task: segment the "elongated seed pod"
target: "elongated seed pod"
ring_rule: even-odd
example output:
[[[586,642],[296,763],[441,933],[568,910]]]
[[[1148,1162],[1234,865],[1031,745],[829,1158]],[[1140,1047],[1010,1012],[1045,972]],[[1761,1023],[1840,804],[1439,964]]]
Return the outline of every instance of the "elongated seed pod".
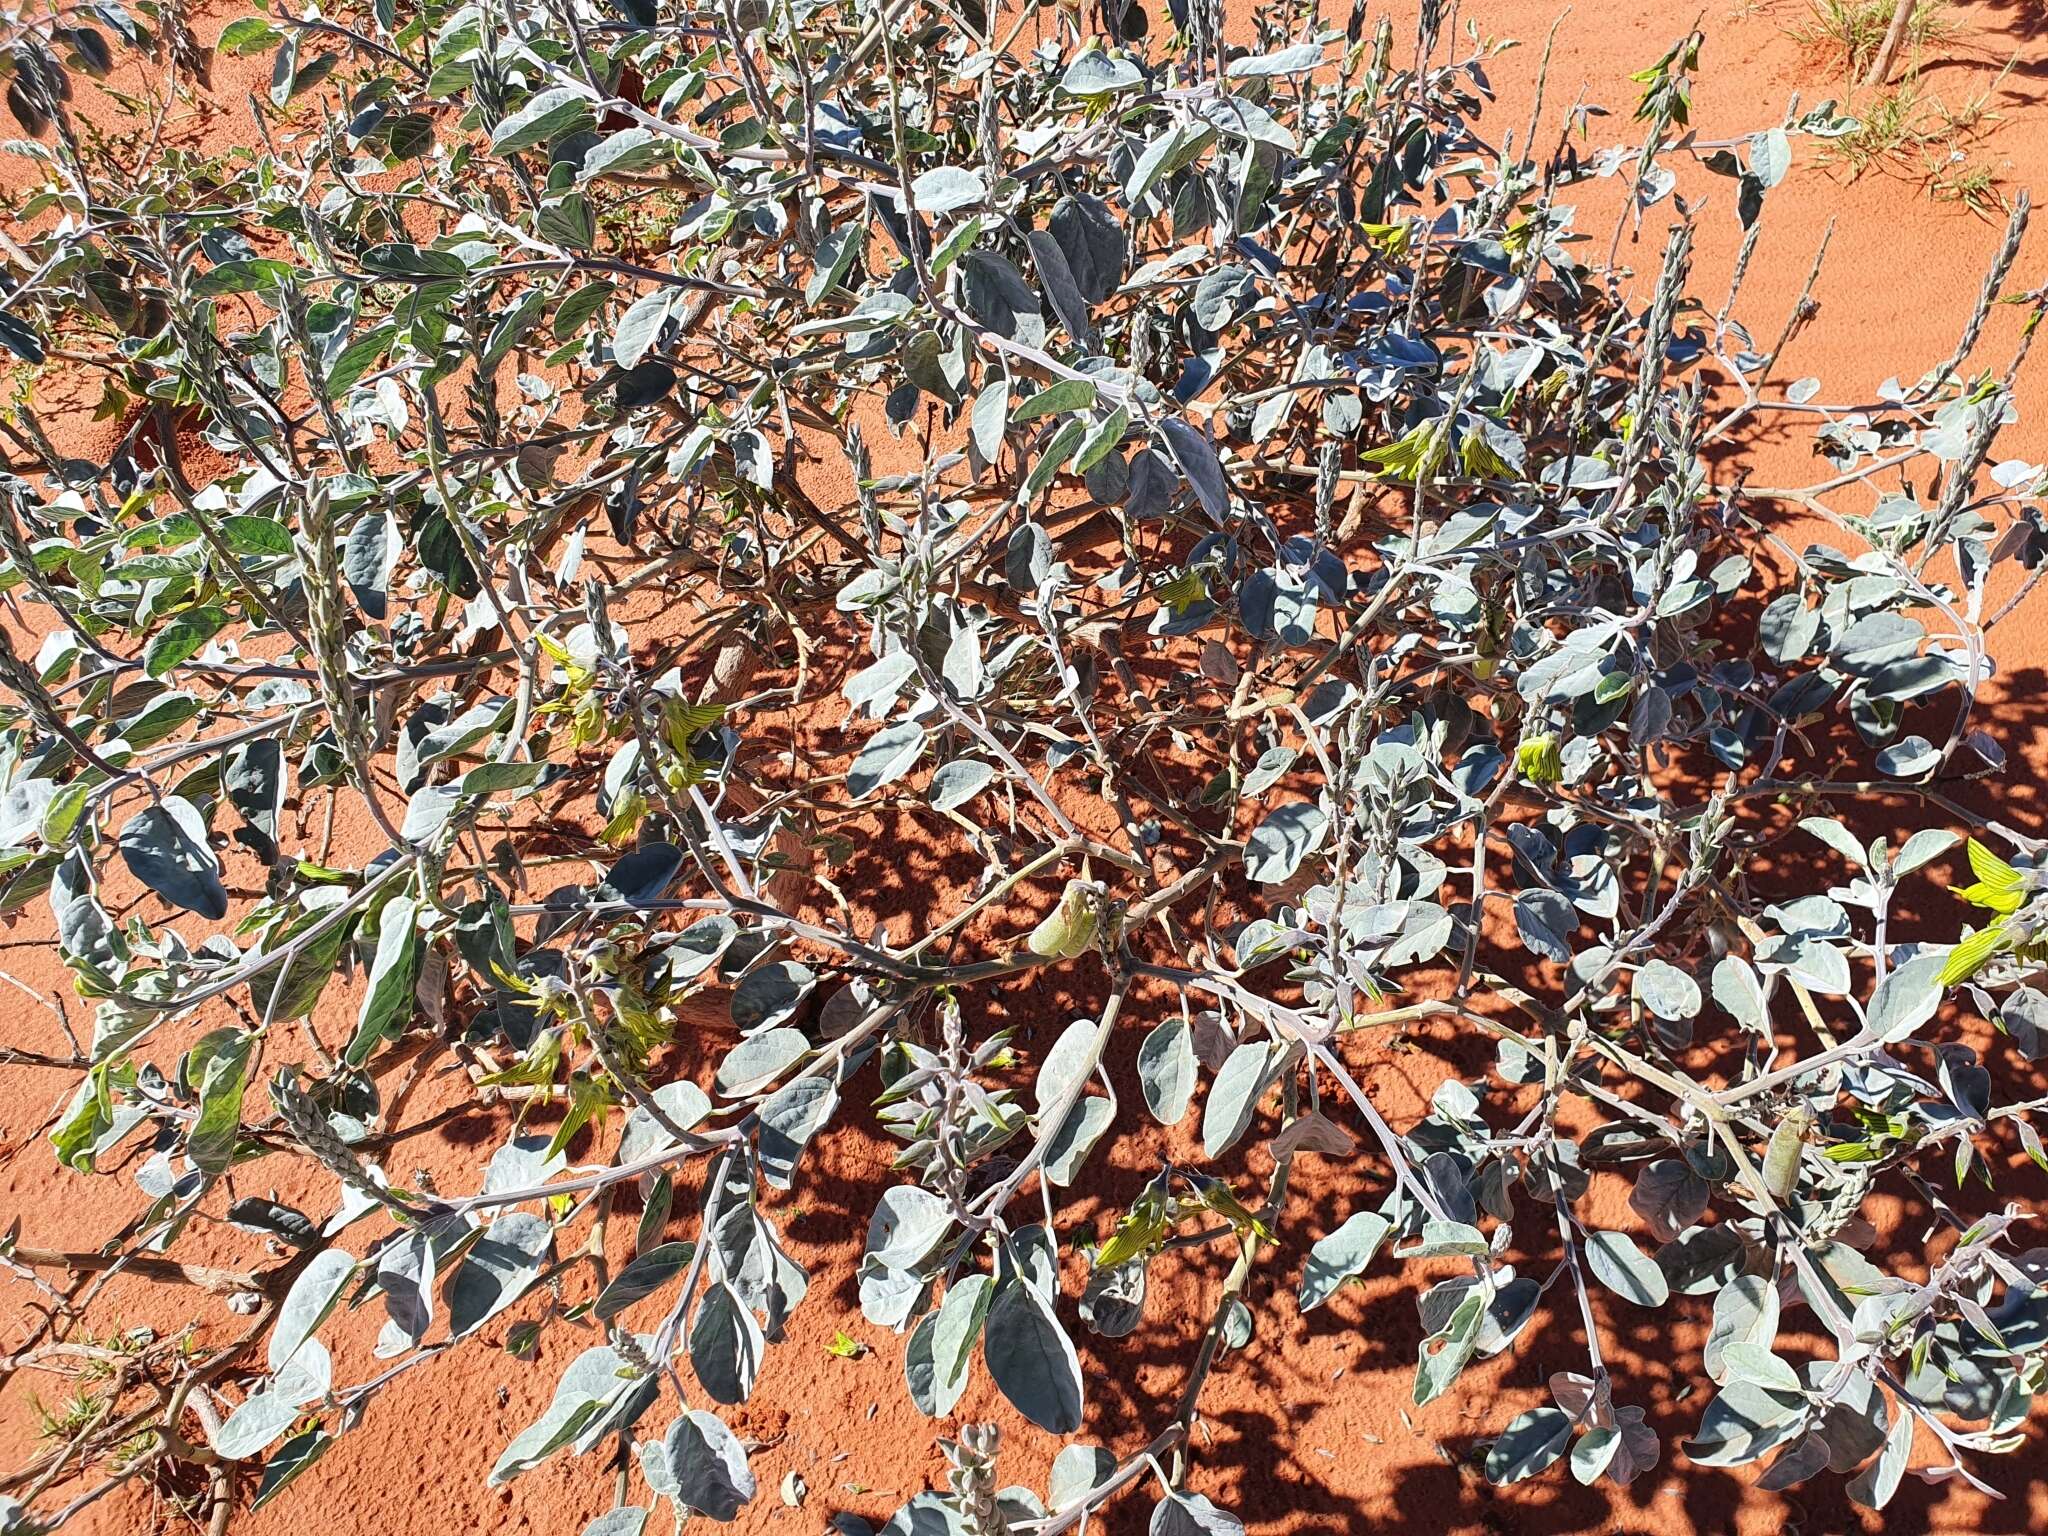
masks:
[[[1768,1146],[1763,1169],[1763,1181],[1772,1198],[1781,1202],[1791,1197],[1797,1184],[1801,1153],[1805,1138],[1815,1119],[1811,1109],[1798,1105],[1787,1113],[1774,1132]]]
[[[1027,939],[1027,946],[1033,953],[1047,958],[1070,959],[1085,953],[1093,944],[1099,927],[1101,908],[1100,892],[1092,883],[1078,879],[1069,881],[1057,908],[1037,925]]]

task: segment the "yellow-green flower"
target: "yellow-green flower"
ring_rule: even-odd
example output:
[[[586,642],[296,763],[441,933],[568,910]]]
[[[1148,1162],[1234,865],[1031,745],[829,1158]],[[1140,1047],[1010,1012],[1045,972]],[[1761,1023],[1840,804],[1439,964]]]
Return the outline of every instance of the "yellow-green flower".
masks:
[[[1968,840],[1967,853],[1976,881],[1956,892],[1960,898],[1973,904],[1989,908],[2002,915],[2010,915],[2026,902],[2026,889],[2024,879],[2018,870],[1998,857],[1980,842],[1973,838]]]
[[[1967,980],[1999,954],[2010,952],[2029,960],[2048,960],[2048,944],[2037,938],[2037,924],[2031,921],[2014,922],[2015,915],[2033,899],[2025,876],[1972,837],[1966,847],[1975,882],[1956,891],[1958,898],[1996,913],[1984,928],[1963,938],[1951,951],[1938,978],[1943,987]]]
[[[1390,443],[1361,451],[1358,459],[1381,478],[1410,482],[1428,478],[1442,465],[1449,451],[1451,434],[1448,417],[1437,417],[1420,423]]]
[[[1173,1212],[1166,1198],[1171,1174],[1165,1169],[1147,1184],[1127,1212],[1120,1217],[1111,1235],[1091,1257],[1094,1269],[1106,1269],[1149,1255],[1161,1245],[1173,1221]]]
[[[1262,1218],[1245,1206],[1223,1180],[1194,1174],[1190,1179],[1204,1207],[1226,1219],[1241,1235],[1248,1230],[1264,1240],[1273,1241],[1273,1234]]]
[[[1094,1255],[1094,1267],[1098,1269],[1112,1268],[1150,1253],[1163,1239],[1169,1224],[1164,1210],[1135,1208],[1120,1219],[1111,1236]]]
[[[1518,747],[1516,762],[1520,776],[1530,782],[1540,784],[1554,784],[1562,779],[1560,749],[1556,737],[1547,733],[1525,738]]]

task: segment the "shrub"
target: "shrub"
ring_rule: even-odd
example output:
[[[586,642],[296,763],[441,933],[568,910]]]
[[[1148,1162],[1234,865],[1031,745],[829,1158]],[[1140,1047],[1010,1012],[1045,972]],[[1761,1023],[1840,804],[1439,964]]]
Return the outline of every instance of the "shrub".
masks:
[[[2017,252],[2025,200],[1960,346],[1915,382],[1833,405],[1776,367],[1811,304],[1755,334],[1688,296],[1694,209],[1672,195],[1688,159],[1730,180],[1703,210],[1756,231],[1799,143],[1843,130],[1830,108],[1715,145],[1688,128],[1696,34],[1642,71],[1630,146],[1592,154],[1479,120],[1491,49],[1444,37],[1272,6],[1229,46],[1217,6],[991,13],[977,5],[564,3],[238,19],[220,50],[274,57],[261,143],[235,156],[120,155],[66,94],[153,33],[112,4],[16,23],[9,101],[46,173],[15,224],[1,337],[21,370],[92,370],[125,434],[107,463],[74,457],[18,390],[10,439],[32,463],[0,513],[17,626],[6,649],[5,906],[52,922],[90,1031],[9,1067],[77,1080],[50,1138],[68,1177],[131,1167],[149,1208],[97,1256],[5,1247],[16,1269],[110,1268],[227,1293],[241,1333],[120,1336],[118,1385],[20,1479],[9,1530],[51,1529],[128,1477],[193,1469],[262,1503],[307,1472],[393,1380],[483,1336],[529,1360],[550,1331],[589,1338],[492,1477],[615,1446],[622,1504],[590,1529],[635,1533],[652,1502],[730,1520],[757,1489],[724,1407],[747,1399],[807,1286],[763,1196],[806,1187],[808,1145],[864,1104],[903,1150],[874,1180],[857,1287],[867,1321],[898,1334],[911,1398],[946,1419],[976,1372],[1064,1448],[1048,1491],[1001,1487],[993,1429],[957,1427],[949,1488],[916,1497],[890,1530],[1073,1530],[1116,1497],[1151,1500],[1154,1532],[1239,1530],[1198,1481],[1203,1383],[1215,1364],[1366,1273],[1427,1258],[1417,1404],[1554,1312],[1584,1333],[1584,1363],[1490,1441],[1487,1475],[1632,1479],[1664,1456],[1642,1385],[1604,1365],[1601,1320],[1620,1308],[1712,1310],[1691,1463],[1767,1465],[1769,1487],[1834,1476],[1881,1508],[1925,1431],[1943,1479],[2013,1446],[2043,1374],[2048,1260],[1993,1189],[2005,1135],[2041,1161],[2032,1101],[1993,1093],[2042,1048],[2042,844],[1963,805],[2002,753],[1976,719],[1993,629],[2041,574],[2040,467],[1994,458],[2022,358],[1975,360]],[[1175,1411],[1115,1453],[1088,1445],[1077,1331],[1181,1330],[1145,1310],[1148,1275],[1206,1248],[1227,1257]],[[1386,1029],[1483,1049],[1408,1124],[1391,1123],[1346,1047]],[[1750,489],[1712,458],[1778,423],[1811,429],[1827,470],[1807,487]],[[458,1188],[408,1174],[407,1139],[475,1107],[500,1106],[488,1159]],[[1964,830],[1981,927],[1900,939]],[[1888,1269],[1865,1208],[1882,1191],[1955,1235],[1926,1262]],[[195,1221],[272,1240],[250,1270],[181,1260]],[[1290,1219],[1321,1166],[1369,1192],[1324,1231]],[[1632,284],[1614,265],[1626,227],[1670,221],[1659,270]],[[94,1314],[71,1290],[15,1359],[50,1359]],[[336,1308],[383,1315],[373,1359],[322,1342]],[[452,1111],[413,1111],[407,1088],[453,1061],[470,1087]],[[1158,1173],[1096,1221],[1112,1149]],[[1830,542],[1794,547],[1772,516],[1786,502],[1832,520]],[[1607,190],[1625,206],[1588,246],[1570,199]],[[1632,1231],[1595,1221],[1595,1181],[1628,1186]],[[844,453],[852,484],[834,496],[808,463]],[[1081,1016],[1026,1018],[1027,984]]]

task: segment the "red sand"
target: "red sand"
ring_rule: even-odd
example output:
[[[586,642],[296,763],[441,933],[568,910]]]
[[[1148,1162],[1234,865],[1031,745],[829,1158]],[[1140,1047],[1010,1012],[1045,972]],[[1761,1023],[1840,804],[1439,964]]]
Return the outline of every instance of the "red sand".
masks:
[[[1492,1490],[1470,1462],[1473,1442],[1544,1398],[1547,1373],[1583,1363],[1576,1318],[1552,1310],[1508,1357],[1471,1368],[1450,1397],[1421,1411],[1408,1407],[1416,1346],[1415,1275],[1385,1271],[1303,1320],[1292,1301],[1305,1235],[1266,1261],[1252,1287],[1260,1334],[1220,1363],[1204,1391],[1192,1486],[1236,1510],[1255,1532],[1369,1530],[1813,1533],[1881,1529],[1828,1475],[1785,1496],[1756,1492],[1747,1478],[1691,1465],[1675,1447],[1705,1401],[1698,1356],[1710,1298],[1676,1298],[1665,1316],[1609,1308],[1601,1318],[1620,1397],[1645,1404],[1666,1445],[1660,1466],[1628,1491],[1580,1488],[1559,1471],[1509,1490]],[[772,1206],[813,1286],[734,1427],[761,1444],[751,1460],[762,1490],[735,1528],[816,1533],[841,1509],[879,1522],[942,1473],[931,1423],[914,1411],[901,1383],[901,1343],[861,1320],[851,1278],[866,1212],[886,1180],[890,1147],[855,1108],[813,1147],[795,1191]],[[495,1346],[532,1300],[474,1343],[417,1368],[384,1392],[317,1470],[274,1506],[234,1525],[254,1536],[437,1533],[474,1527],[569,1536],[611,1503],[612,1480],[600,1458],[554,1461],[495,1492],[483,1480],[499,1449],[543,1407],[565,1362],[595,1337],[553,1328],[536,1364],[515,1362]],[[1776,333],[1831,219],[1835,238],[1815,293],[1823,311],[1781,363],[1780,381],[1816,373],[1838,399],[1946,357],[1968,313],[2002,224],[1929,199],[1916,180],[1873,174],[1852,183],[1814,164],[1812,141],[1799,140],[1796,170],[1769,198],[1764,239],[1736,312],[1758,332]],[[1155,1265],[1145,1325],[1116,1343],[1078,1331],[1089,1393],[1088,1436],[1127,1453],[1169,1415],[1220,1277],[1212,1256]],[[20,1217],[23,1240],[44,1248],[95,1249],[141,1206],[128,1182],[56,1171],[42,1130],[69,1090],[63,1075],[13,1066],[0,1073],[0,1227]],[[2015,51],[1986,147],[2005,189],[2048,185],[2048,113],[2037,101],[2048,66],[2048,8],[2026,0],[1957,5],[1965,35],[1926,63],[1927,83],[1954,100],[1982,88]],[[1837,68],[1801,51],[1784,33],[1803,0],[1721,7],[1702,19],[1708,38],[1694,105],[1702,138],[1729,137],[1777,122],[1795,92],[1806,107],[1844,91]],[[1593,2],[1566,17],[1556,40],[1545,123],[1579,91],[1616,111],[1593,125],[1595,143],[1625,137],[1631,72],[1657,57],[1694,13]],[[2048,598],[2039,595],[1994,637],[2002,668],[1983,719],[2022,764],[1994,789],[2009,821],[2039,831],[2048,731],[2041,709]],[[2011,1495],[2002,1503],[1909,1479],[1887,1516],[1897,1530],[2016,1532],[2048,1529],[2048,1437],[1981,1469]],[[1356,1069],[1397,1124],[1412,1118],[1445,1074],[1476,1071],[1484,1057],[1447,1030],[1403,1048],[1373,1035],[1348,1048]],[[392,1156],[394,1171],[428,1170],[445,1190],[466,1188],[509,1124],[506,1113],[478,1110],[408,1142]],[[1494,62],[1498,130],[1523,124],[1550,5],[1488,0],[1465,14],[1528,45]],[[100,1326],[199,1324],[210,1339],[230,1337],[237,1322],[203,1292],[122,1278],[105,1292]],[[981,1373],[958,1414],[1003,1426],[1002,1480],[1041,1488],[1056,1444],[1010,1412]],[[1696,176],[1684,190],[1708,194],[1693,290],[1717,309],[1739,240],[1731,183]],[[1368,1184],[1329,1159],[1310,1160],[1282,1230],[1312,1236],[1340,1220]],[[1097,1220],[1155,1168],[1161,1139],[1142,1135],[1097,1153],[1100,1189],[1073,1201],[1075,1215]],[[37,912],[0,938],[0,967],[42,998],[70,994]],[[22,1373],[0,1393],[0,1467],[18,1466],[36,1448],[28,1395],[61,1396],[63,1383]],[[124,1489],[70,1527],[96,1535],[185,1526],[145,1492]],[[1795,486],[1822,476],[1801,437],[1749,443],[1755,482]],[[2048,389],[2037,369],[2002,455],[2048,459]],[[265,1257],[252,1236],[203,1222],[191,1232],[188,1260],[259,1268]],[[1058,1028],[1079,1001],[1037,981],[1002,998],[1006,1016],[1028,1028]],[[329,1324],[341,1381],[369,1375],[370,1318]],[[48,1011],[19,999],[8,1041],[28,1050],[62,1048]],[[174,128],[213,147],[249,136],[238,108]],[[460,1101],[462,1078],[426,1077],[407,1108],[413,1120]],[[237,104],[264,62],[218,60],[214,97]],[[1671,210],[1653,209],[1629,258],[1653,266]],[[91,454],[106,428],[72,406],[65,446]],[[1143,1530],[1149,1499],[1118,1502],[1096,1529]],[[15,1347],[35,1293],[5,1285],[12,1320],[0,1348]],[[243,1171],[234,1193],[264,1193],[285,1167],[272,1159]],[[276,1198],[327,1199],[332,1181],[295,1172]],[[947,875],[938,849],[906,850],[927,889]],[[2014,289],[2046,277],[2038,235],[2023,253]],[[841,1328],[869,1347],[859,1360],[835,1359],[824,1347]],[[793,1469],[810,1490],[802,1509],[785,1508],[775,1489]],[[845,888],[885,918],[902,885],[868,894],[852,879]],[[708,1018],[707,1044],[676,1065],[701,1070],[726,1026]],[[354,999],[336,994],[319,1015],[331,1039]],[[2009,345],[2014,313],[1995,316],[1987,356]],[[1820,536],[1820,524],[1788,515],[1783,531],[1796,543]],[[1628,1222],[1619,1186],[1598,1191],[1612,1222]],[[2039,1198],[2040,1186],[2012,1178],[2001,1195]],[[1918,1229],[1889,1234],[1902,1250],[1917,1245]],[[1604,216],[1580,222],[1606,244]],[[229,13],[198,25],[209,39]]]

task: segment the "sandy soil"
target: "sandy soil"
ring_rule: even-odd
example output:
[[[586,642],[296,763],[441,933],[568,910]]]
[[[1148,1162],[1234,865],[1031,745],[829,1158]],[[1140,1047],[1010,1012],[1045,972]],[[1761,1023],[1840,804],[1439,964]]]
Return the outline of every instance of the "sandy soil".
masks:
[[[1407,1407],[1418,1339],[1413,1275],[1381,1274],[1304,1319],[1292,1299],[1301,1254],[1284,1248],[1254,1283],[1260,1334],[1209,1379],[1193,1486],[1237,1510],[1258,1533],[1377,1530],[1818,1533],[1881,1528],[1830,1476],[1783,1496],[1685,1461],[1674,1444],[1697,1420],[1700,1351],[1711,1298],[1675,1298],[1667,1315],[1606,1312],[1610,1362],[1666,1441],[1663,1463],[1629,1491],[1583,1489],[1557,1473],[1503,1492],[1471,1466],[1473,1441],[1544,1398],[1544,1378],[1584,1357],[1573,1319],[1550,1317],[1507,1358],[1472,1368],[1450,1398],[1421,1411]],[[761,1443],[752,1460],[763,1491],[735,1528],[813,1534],[841,1510],[879,1521],[941,1474],[933,1433],[902,1390],[901,1343],[861,1320],[851,1266],[891,1148],[857,1109],[814,1146],[796,1189],[772,1209],[814,1282],[736,1428]],[[234,1527],[253,1536],[364,1536],[471,1529],[567,1536],[611,1503],[611,1478],[597,1460],[554,1461],[496,1492],[483,1479],[503,1444],[537,1415],[568,1357],[593,1340],[552,1329],[537,1363],[520,1364],[495,1347],[529,1302],[474,1343],[398,1381],[294,1493]],[[1822,312],[1780,365],[1783,379],[1818,374],[1837,398],[1916,374],[1952,348],[2004,222],[1931,197],[1919,176],[1873,172],[1853,181],[1802,144],[1795,172],[1771,196],[1765,233],[1735,311],[1758,333],[1774,333],[1799,292],[1825,230],[1834,232],[1814,293]],[[1958,101],[1990,86],[2001,117],[1980,149],[2005,193],[2048,185],[2048,9],[2030,0],[1985,0],[1953,7],[1960,32],[1922,62],[1927,84]],[[89,1250],[108,1240],[141,1204],[129,1184],[56,1171],[42,1132],[65,1090],[56,1073],[0,1071],[0,1218],[41,1247]],[[1840,68],[1786,35],[1804,3],[1710,3],[1696,119],[1702,138],[1730,137],[1778,121],[1790,101],[1848,95]],[[1077,1331],[1087,1373],[1090,1437],[1127,1452],[1171,1412],[1187,1361],[1175,1323],[1207,1318],[1220,1274],[1198,1259],[1156,1266],[1145,1327],[1119,1343]],[[1563,19],[1549,70],[1547,124],[1576,93],[1617,110],[1593,135],[1619,137],[1633,97],[1626,75],[1657,57],[1694,12],[1595,2]],[[2043,831],[2040,778],[2048,763],[2048,596],[2002,627],[1988,723],[2016,766],[1987,790],[2014,826]],[[1964,1490],[1909,1481],[1888,1516],[1897,1530],[2016,1532],[2048,1529],[2048,1439],[1988,1470],[2010,1495],[1997,1505]],[[883,814],[862,830],[866,847],[838,876],[859,913],[883,921],[966,882],[973,870]],[[1363,1036],[1352,1060],[1392,1119],[1412,1119],[1445,1075],[1476,1072],[1491,1052],[1447,1032],[1395,1041]],[[47,1003],[69,992],[36,912],[0,937],[0,967],[27,992],[7,998],[6,1043],[43,1051],[62,1045]],[[1500,126],[1520,129],[1553,7],[1538,0],[1489,0],[1465,8],[1487,34],[1526,40],[1492,66]],[[507,1129],[505,1113],[476,1110],[406,1144],[392,1161],[458,1190]],[[123,1278],[107,1289],[101,1318],[226,1336],[235,1321],[201,1292]],[[1055,1443],[1010,1413],[982,1373],[958,1413],[1004,1427],[1003,1480],[1042,1487]],[[1740,241],[1731,183],[1700,177],[1684,191],[1707,197],[1694,290],[1717,308]],[[1298,1183],[1287,1229],[1319,1234],[1347,1214],[1367,1181],[1324,1158]],[[1077,1205],[1085,1218],[1128,1198],[1177,1139],[1139,1136],[1096,1154],[1106,1176]],[[1035,979],[1000,999],[1006,1017],[1042,1041],[1091,1000]],[[1759,484],[1802,484],[1819,476],[1804,440],[1775,434],[1747,440],[1739,464]],[[111,1497],[74,1527],[97,1536],[177,1523],[146,1491]],[[0,1465],[14,1466],[34,1447],[29,1380],[17,1378],[0,1397]],[[2048,459],[2048,384],[2037,367],[2005,454]],[[262,1260],[248,1234],[201,1224],[188,1258],[233,1266]],[[344,1381],[367,1368],[373,1318],[329,1325]],[[110,428],[85,421],[91,401],[53,396],[75,453],[104,452]],[[169,129],[211,146],[249,134],[246,117],[224,107]],[[730,1036],[723,1017],[710,1017],[669,1065],[700,1072]],[[414,1120],[459,1103],[462,1078],[425,1077],[410,1104]],[[213,100],[237,103],[261,64],[219,60]],[[0,1348],[12,1347],[35,1293],[5,1285]],[[1658,208],[1625,253],[1652,268],[1670,211]],[[313,1180],[272,1190],[243,1177],[235,1193],[325,1199]],[[1142,1530],[1146,1500],[1115,1505],[1101,1529]],[[2048,278],[2039,235],[2023,253],[2016,288]],[[1925,1235],[1880,1207],[1898,1251],[1918,1249]],[[338,988],[319,1015],[332,1037],[355,1002]],[[868,1347],[860,1359],[837,1359],[825,1347],[841,1329]],[[1788,510],[1781,531],[1795,543],[1819,536],[1819,525]],[[1597,1193],[1614,1225],[1630,1222],[1619,1185]],[[800,1510],[774,1492],[790,1470],[809,1486]],[[844,479],[827,463],[812,470],[821,500]],[[2038,1198],[2043,1189],[2015,1172],[2000,1194]],[[2015,315],[1994,316],[1992,353],[2009,344]],[[1583,222],[1606,241],[1605,214]],[[199,26],[209,41],[229,12]],[[996,912],[988,933],[1020,921]]]

